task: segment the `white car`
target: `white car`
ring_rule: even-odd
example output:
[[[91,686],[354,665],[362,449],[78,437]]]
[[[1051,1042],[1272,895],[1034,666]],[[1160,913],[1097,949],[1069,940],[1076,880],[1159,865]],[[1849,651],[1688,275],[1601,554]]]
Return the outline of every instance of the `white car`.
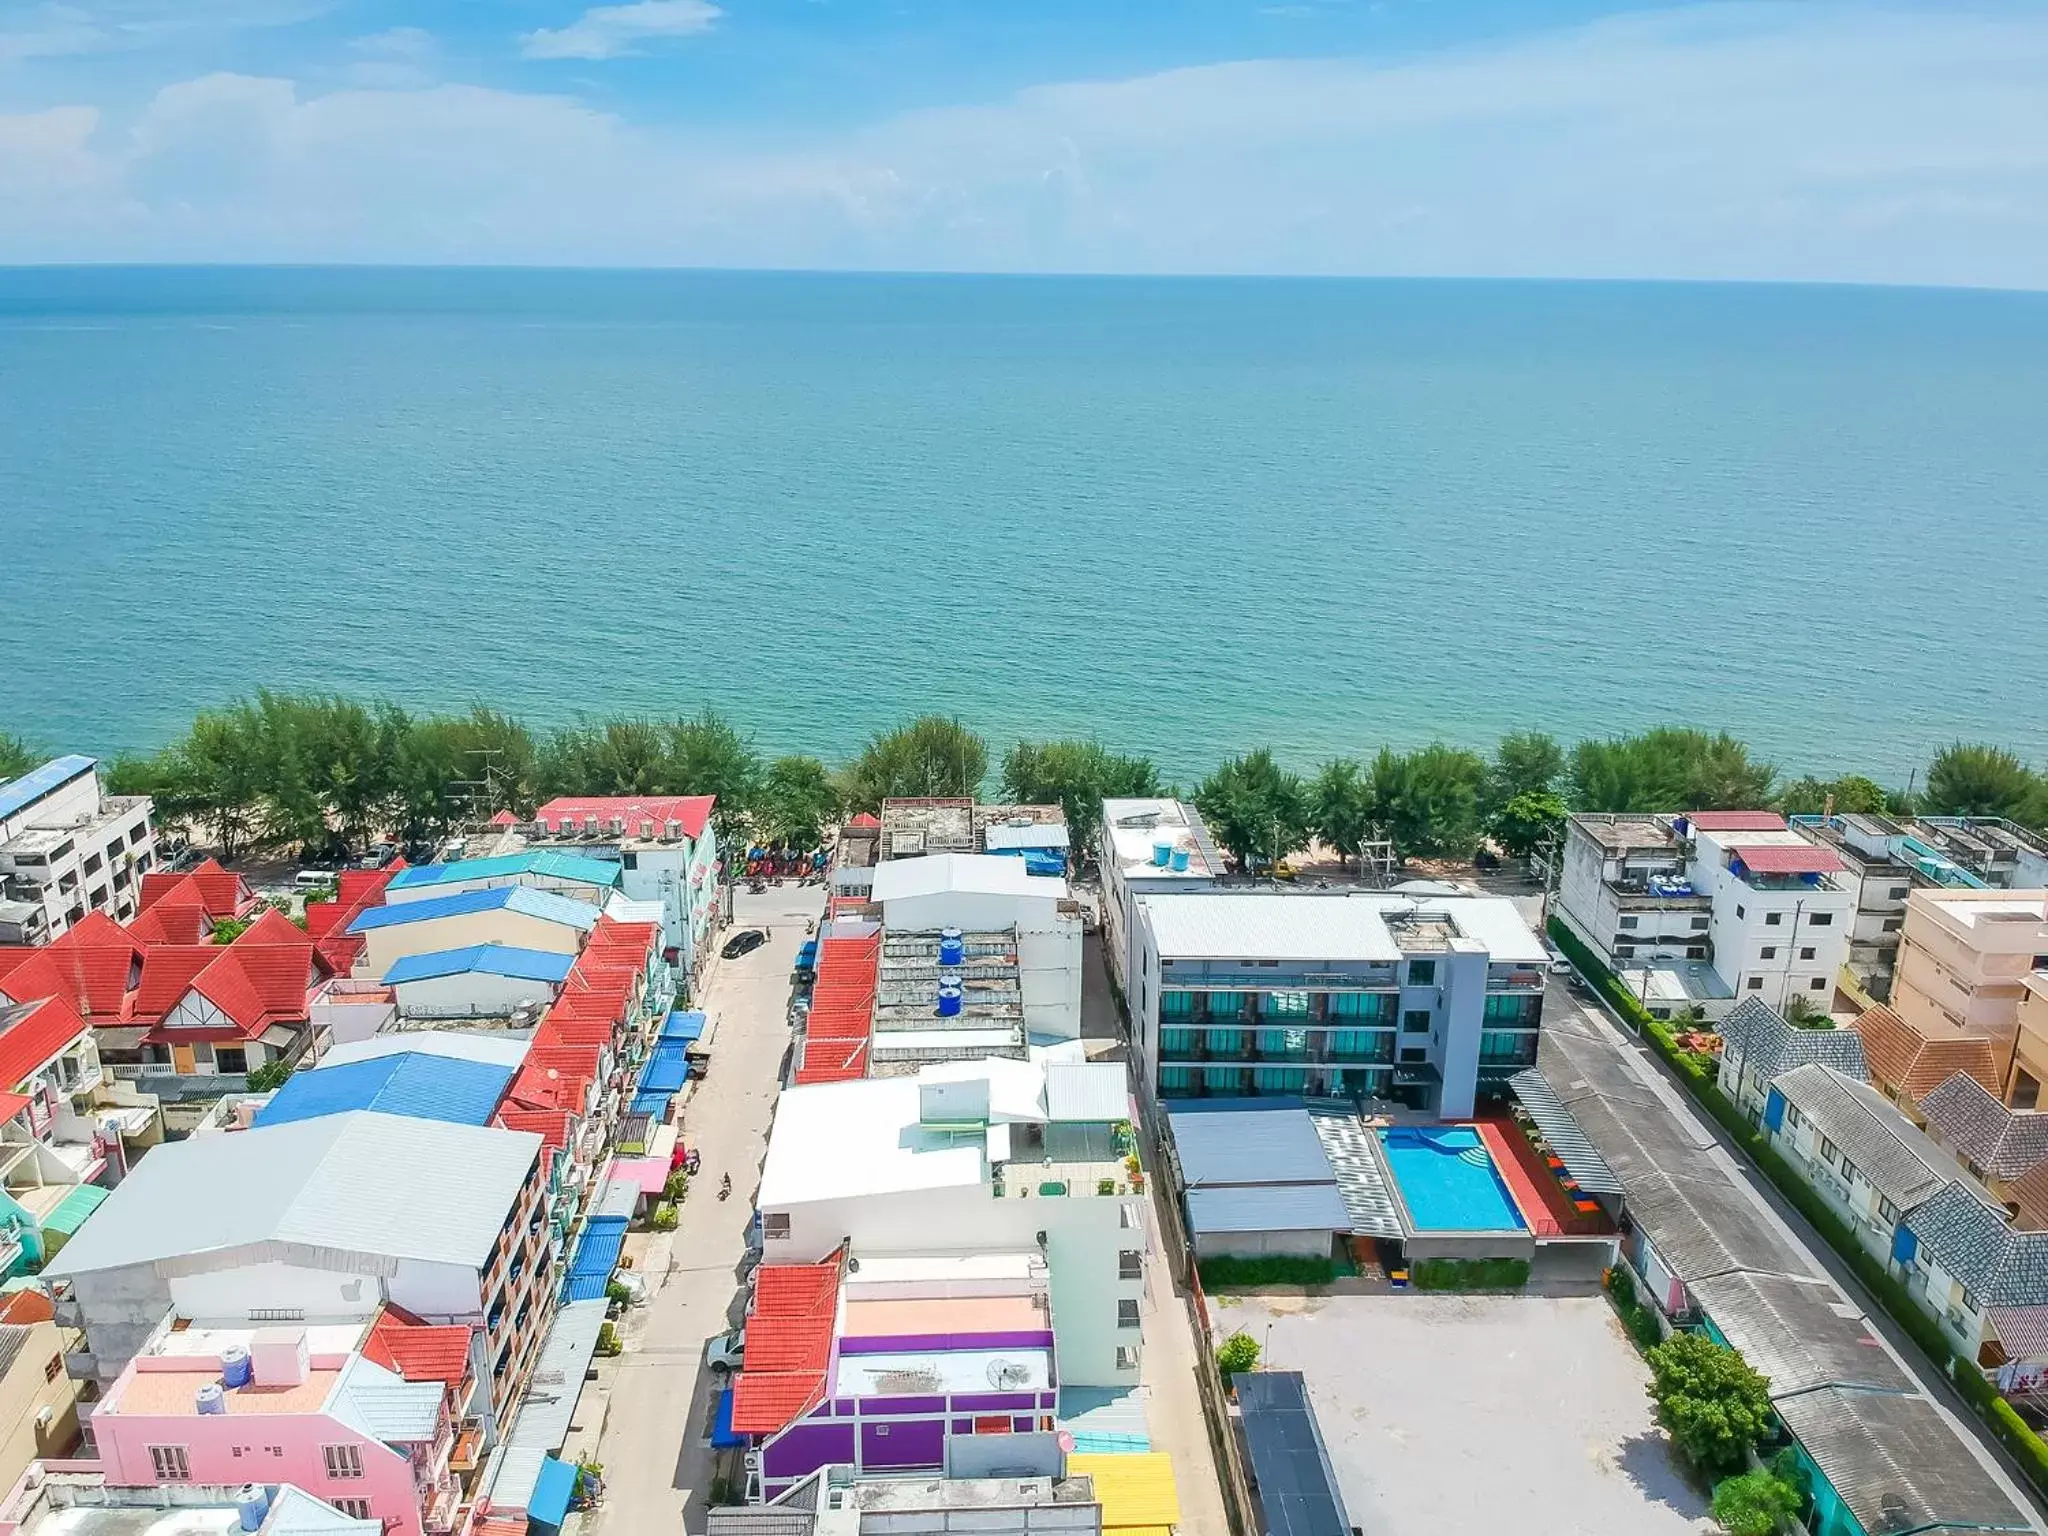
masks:
[[[1562,955],[1554,952],[1547,968],[1552,975],[1569,976],[1575,973],[1575,969],[1572,963]]]
[[[743,1368],[744,1331],[736,1329],[708,1340],[706,1354],[708,1366],[715,1377],[723,1378]]]

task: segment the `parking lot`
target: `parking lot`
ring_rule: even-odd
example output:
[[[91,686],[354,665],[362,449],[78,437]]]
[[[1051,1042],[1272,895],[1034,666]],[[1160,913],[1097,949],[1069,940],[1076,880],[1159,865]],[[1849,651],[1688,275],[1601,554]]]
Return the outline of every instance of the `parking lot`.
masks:
[[[1241,1329],[1261,1344],[1263,1367],[1303,1371],[1352,1523],[1370,1536],[1599,1536],[1688,1536],[1720,1529],[1706,1515],[1706,1501],[1676,1473],[1644,1391],[1648,1373],[1602,1297],[1400,1295],[1211,1299],[1219,1336]]]

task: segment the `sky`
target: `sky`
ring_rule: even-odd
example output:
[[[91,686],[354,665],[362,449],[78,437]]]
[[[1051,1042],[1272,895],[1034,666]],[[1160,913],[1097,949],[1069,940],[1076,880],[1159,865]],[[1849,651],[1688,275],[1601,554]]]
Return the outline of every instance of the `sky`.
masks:
[[[1932,4],[1714,3],[1649,9],[1557,0],[631,0],[0,0],[0,262],[344,262],[1782,280],[2048,288],[2048,0]]]

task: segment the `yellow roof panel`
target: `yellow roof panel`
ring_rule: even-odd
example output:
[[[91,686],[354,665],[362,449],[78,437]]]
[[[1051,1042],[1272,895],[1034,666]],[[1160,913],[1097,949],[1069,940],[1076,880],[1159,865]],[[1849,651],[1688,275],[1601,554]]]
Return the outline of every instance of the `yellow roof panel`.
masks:
[[[1097,1500],[1102,1504],[1104,1528],[1117,1530],[1120,1536],[1165,1536],[1165,1528],[1177,1525],[1181,1514],[1170,1456],[1163,1452],[1138,1453],[1077,1453],[1066,1458],[1069,1475],[1084,1474],[1091,1476]]]

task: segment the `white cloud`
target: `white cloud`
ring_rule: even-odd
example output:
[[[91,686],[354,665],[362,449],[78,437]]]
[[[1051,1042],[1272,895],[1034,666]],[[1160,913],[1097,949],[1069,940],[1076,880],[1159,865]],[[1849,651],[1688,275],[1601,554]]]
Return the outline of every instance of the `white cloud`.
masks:
[[[687,37],[707,31],[723,13],[720,7],[705,0],[639,0],[635,3],[594,7],[566,28],[537,30],[522,37],[522,56],[531,59],[604,60],[639,51],[634,45],[646,41]]]
[[[1856,280],[2048,287],[2048,125],[2039,90],[2048,73],[2048,16],[1875,13],[1797,6],[1731,6],[1632,18],[1502,45],[1405,60],[1250,61],[1115,81],[1046,85],[985,106],[908,114],[770,152],[637,125],[569,98],[457,86],[312,92],[289,81],[215,75],[163,90],[125,134],[67,119],[0,138],[15,170],[47,160],[42,194],[0,221],[0,259],[440,261],[1031,270],[1378,273]]]
[[[415,26],[401,26],[350,40],[347,47],[354,58],[342,73],[350,85],[379,89],[402,89],[423,87],[433,82],[440,51],[438,41],[430,32]]]

